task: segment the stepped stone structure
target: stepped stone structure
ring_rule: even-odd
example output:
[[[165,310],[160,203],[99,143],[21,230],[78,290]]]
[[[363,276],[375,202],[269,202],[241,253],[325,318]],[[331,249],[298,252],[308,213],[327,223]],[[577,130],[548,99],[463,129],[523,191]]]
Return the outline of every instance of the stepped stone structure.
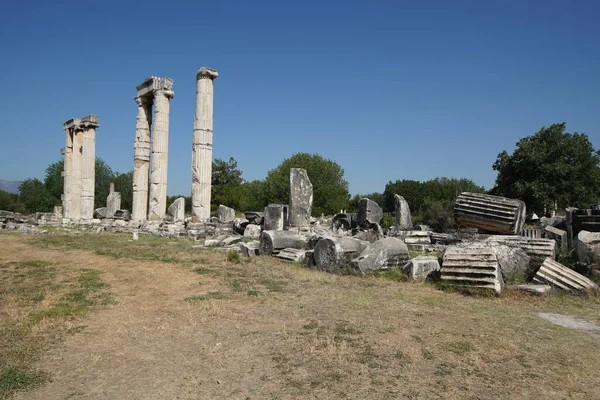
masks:
[[[94,205],[95,175],[95,142],[96,130],[99,126],[97,115],[89,115],[80,119],[76,118],[67,121],[62,125],[65,132],[65,147],[62,151],[64,158],[64,167],[63,171],[64,183],[62,200],[63,218],[74,220],[89,220],[93,219]]]
[[[510,234],[517,235],[521,233],[525,220],[525,216],[526,210],[525,203],[519,200],[484,194],[463,192],[457,198],[454,210],[455,218],[458,225],[463,228],[477,228],[485,231],[504,234]]]
[[[500,267],[495,252],[491,249],[482,248],[480,249],[462,249],[454,247],[450,247],[444,254],[441,270],[441,280],[459,286],[479,287],[493,290],[500,296],[503,284]]]
[[[133,195],[132,219],[136,221],[161,220],[166,217],[168,162],[168,146],[170,101],[174,96],[172,89],[174,79],[151,76],[137,87],[137,96],[135,100],[138,105],[138,109],[134,147]],[[154,105],[154,116],[152,111]]]
[[[196,95],[196,108],[194,120],[192,151],[192,217],[194,222],[201,222],[208,221],[210,217],[211,189],[212,161],[213,126],[213,98],[214,86],[213,81],[219,76],[216,70],[204,67],[201,67],[197,74]]]

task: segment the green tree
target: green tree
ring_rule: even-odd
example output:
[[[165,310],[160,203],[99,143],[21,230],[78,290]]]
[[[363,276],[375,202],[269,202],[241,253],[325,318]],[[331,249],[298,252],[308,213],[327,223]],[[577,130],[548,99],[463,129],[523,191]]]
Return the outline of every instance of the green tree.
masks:
[[[38,212],[52,212],[56,202],[56,200],[48,191],[42,182],[36,178],[31,179],[31,178],[22,182],[19,186],[19,197],[27,212],[31,213]]]
[[[220,204],[239,210],[243,207],[243,183],[242,172],[237,166],[237,161],[231,156],[228,161],[219,159],[215,159],[212,164],[211,210],[216,211]]]
[[[61,198],[63,191],[63,179],[62,174],[64,167],[64,160],[60,160],[49,165],[46,169],[45,174],[44,185],[49,194],[55,199],[56,205],[61,205]]]
[[[110,183],[115,181],[115,174],[110,167],[104,160],[100,158],[96,158],[95,173],[95,191],[94,208],[105,207],[107,198],[110,191]]]
[[[285,160],[276,168],[268,172],[265,182],[265,191],[266,197],[270,203],[280,203],[287,204],[289,200],[289,176],[291,168],[305,168],[313,186],[313,215],[325,214],[330,215],[337,213],[341,209],[347,208],[350,197],[348,190],[348,183],[344,178],[344,171],[339,164],[329,159],[325,159],[318,154],[298,153]]]
[[[27,211],[24,205],[19,201],[19,195],[5,191],[0,189],[0,210],[23,213]]]
[[[383,209],[384,203],[384,194],[377,192],[372,193],[363,195],[364,194],[357,194],[352,197],[349,202],[347,209],[348,212],[358,212],[358,204],[361,198],[367,198],[379,204]]]
[[[243,191],[242,202],[243,203],[241,209],[245,211],[262,211],[269,204],[269,200],[266,191],[266,184],[264,180],[255,180],[248,182],[244,182],[242,186]]]
[[[548,210],[570,206],[585,207],[599,203],[600,187],[600,152],[595,150],[587,135],[583,133],[567,133],[565,122],[541,128],[536,134],[520,139],[516,144],[516,148],[511,155],[506,150],[499,153],[493,167],[498,173],[492,194],[521,199],[526,203],[529,210],[541,213]]]
[[[133,171],[130,171],[126,173],[120,173],[118,172],[114,173],[113,182],[114,182],[115,190],[116,191],[121,193],[121,209],[132,211],[133,183]]]

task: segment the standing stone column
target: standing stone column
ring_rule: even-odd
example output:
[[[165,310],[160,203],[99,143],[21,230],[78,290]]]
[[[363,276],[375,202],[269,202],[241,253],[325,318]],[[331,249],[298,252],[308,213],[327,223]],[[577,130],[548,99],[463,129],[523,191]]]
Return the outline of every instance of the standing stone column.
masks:
[[[152,116],[152,98],[146,97],[136,97],[135,101],[138,105],[138,113],[136,123],[136,133],[134,145],[133,195],[132,206],[132,220],[137,221],[145,221],[148,215],[148,189],[150,158],[150,131]]]
[[[90,220],[93,218],[94,206],[95,180],[95,146],[96,128],[99,127],[97,115],[90,115],[81,119],[82,131],[82,152],[81,185],[81,218],[85,220]]]
[[[213,122],[213,98],[214,86],[213,82],[218,76],[217,71],[205,67],[201,67],[197,74],[196,99],[196,109],[195,113],[192,150],[192,215],[194,221],[207,221],[210,217],[212,162]]]
[[[72,129],[67,127],[66,128],[66,123],[62,126],[65,130],[65,147],[62,152],[64,156],[63,173],[62,171],[63,183],[63,193],[62,197],[63,215],[65,219],[71,218],[71,208],[72,194],[71,190],[72,186],[72,170],[73,148],[73,142]]]
[[[152,141],[152,156],[150,180],[149,201],[149,219],[157,221],[164,219],[166,215],[167,205],[167,188],[168,166],[168,147],[169,125],[170,100],[173,96],[172,90],[159,89],[154,92],[154,111]]]
[[[81,219],[81,205],[82,183],[82,158],[83,136],[83,131],[80,126],[76,126],[73,131],[73,141],[72,174],[72,179],[73,185],[71,189],[72,197],[71,208],[72,214],[71,218],[77,220]]]

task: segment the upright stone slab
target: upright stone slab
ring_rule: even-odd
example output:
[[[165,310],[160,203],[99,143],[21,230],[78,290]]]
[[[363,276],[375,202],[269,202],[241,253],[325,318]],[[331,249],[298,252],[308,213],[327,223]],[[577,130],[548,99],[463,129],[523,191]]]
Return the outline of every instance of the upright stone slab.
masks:
[[[496,196],[475,193],[463,192],[457,198],[454,210],[455,219],[459,227],[464,228],[477,228],[488,232],[517,235],[521,233],[525,222],[526,210],[525,203],[519,200]]]
[[[228,207],[224,205],[219,205],[218,211],[218,215],[219,223],[230,223],[234,221],[235,217],[235,210],[232,208]]]
[[[368,228],[373,224],[380,224],[383,217],[383,212],[380,206],[376,202],[371,200],[367,198],[363,198],[359,200],[358,207],[357,221],[359,226],[366,228]]]
[[[290,168],[290,226],[299,228],[308,227],[310,226],[310,222],[313,200],[313,186],[309,178],[306,170],[301,168]]]
[[[185,217],[185,197],[179,197],[170,205],[167,212],[170,220],[174,222],[183,222]]]
[[[284,230],[288,225],[288,206],[281,204],[270,204],[265,208],[264,217],[264,230]]]
[[[407,202],[402,196],[396,194],[394,195],[395,217],[395,223],[396,229],[401,230],[413,230],[413,224],[412,222],[410,208]]]
[[[597,268],[600,267],[600,232],[590,232],[583,230],[578,232],[577,240],[577,250],[579,261],[583,263]]]
[[[114,192],[114,183],[110,183],[110,187],[109,194],[107,197],[106,207],[107,209],[107,218],[114,218],[116,211],[121,209],[121,196],[120,192]]]
[[[214,85],[213,81],[219,76],[217,71],[203,66],[198,72],[196,78],[196,108],[194,120],[192,151],[192,214],[193,220],[199,222],[208,221],[210,217],[211,189],[212,161],[213,127],[213,99]]]

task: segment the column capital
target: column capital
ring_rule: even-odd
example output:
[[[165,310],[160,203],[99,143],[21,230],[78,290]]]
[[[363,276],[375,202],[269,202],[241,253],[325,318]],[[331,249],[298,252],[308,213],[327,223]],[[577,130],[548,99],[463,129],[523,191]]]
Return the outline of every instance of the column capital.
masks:
[[[98,128],[99,126],[98,119],[97,115],[92,114],[81,118],[73,118],[67,121],[63,125],[63,130],[82,130],[85,128]]]
[[[170,99],[174,97],[174,92],[171,90],[162,89],[158,89],[153,92],[155,98],[158,96],[164,96]]]
[[[141,97],[147,95],[152,95],[159,90],[172,91],[174,81],[170,78],[163,78],[155,76],[151,76],[145,80],[137,88],[137,97]]]
[[[209,79],[213,80],[217,78],[219,75],[217,71],[213,69],[205,67],[201,67],[197,73],[197,80],[202,79]]]
[[[148,96],[137,96],[139,97],[135,97],[134,100],[139,107],[150,105],[152,104],[152,97]]]

